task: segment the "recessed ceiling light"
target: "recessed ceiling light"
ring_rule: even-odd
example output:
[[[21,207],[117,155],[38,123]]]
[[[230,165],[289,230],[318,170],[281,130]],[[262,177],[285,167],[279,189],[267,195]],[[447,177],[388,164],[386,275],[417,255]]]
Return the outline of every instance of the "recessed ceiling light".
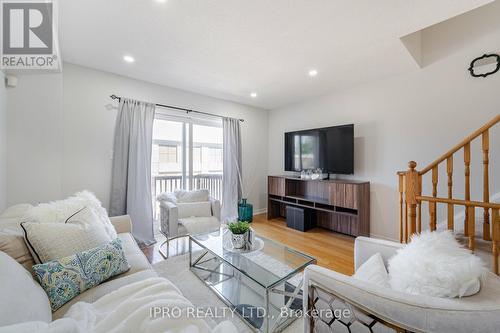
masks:
[[[156,2],[161,3],[165,3],[168,1],[166,0],[155,0]]]
[[[125,55],[123,58],[124,61],[128,63],[132,63],[136,61],[135,60],[133,57],[129,55]]]
[[[310,77],[314,77],[317,76],[318,72],[316,69],[313,69],[309,70],[308,74]]]
[[[249,95],[253,98],[255,98],[259,95],[255,92],[253,92]]]

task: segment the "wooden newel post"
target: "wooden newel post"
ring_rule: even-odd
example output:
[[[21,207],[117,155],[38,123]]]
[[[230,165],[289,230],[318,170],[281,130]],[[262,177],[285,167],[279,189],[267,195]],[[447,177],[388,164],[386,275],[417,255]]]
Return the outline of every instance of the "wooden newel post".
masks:
[[[500,218],[499,209],[493,209],[492,212],[492,223],[493,227],[492,237],[493,241],[492,243],[493,263],[493,269],[494,273],[498,275],[499,273],[499,267],[498,263],[499,253],[500,231]]]
[[[405,221],[404,216],[405,209],[404,208],[404,200],[403,196],[404,192],[404,176],[403,172],[398,174],[399,182],[399,218],[400,226],[399,233],[400,243],[406,242],[406,237],[404,237],[404,232],[405,228],[404,221]]]
[[[410,161],[408,164],[409,169],[406,173],[405,182],[406,198],[405,196],[407,206],[408,216],[408,223],[407,227],[409,232],[408,233],[408,239],[412,234],[416,233],[417,207],[417,198],[419,186],[418,185],[418,173],[415,169],[418,164],[414,161]]]

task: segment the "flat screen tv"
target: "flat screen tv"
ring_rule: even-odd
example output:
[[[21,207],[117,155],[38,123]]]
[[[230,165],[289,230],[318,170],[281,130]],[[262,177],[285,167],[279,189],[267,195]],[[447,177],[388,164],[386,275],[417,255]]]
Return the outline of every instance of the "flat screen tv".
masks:
[[[292,171],[299,172],[304,170],[321,168],[324,173],[341,174],[354,174],[354,124],[346,125],[306,130],[285,133],[285,171]]]

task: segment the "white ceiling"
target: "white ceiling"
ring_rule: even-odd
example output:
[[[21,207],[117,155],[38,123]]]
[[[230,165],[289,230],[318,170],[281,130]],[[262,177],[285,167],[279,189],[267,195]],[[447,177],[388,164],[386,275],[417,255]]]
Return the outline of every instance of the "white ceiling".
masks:
[[[401,42],[399,38],[490,2],[491,0],[300,0],[168,0],[164,3],[151,0],[60,0],[60,44],[64,61],[206,95],[270,109],[297,102],[338,89],[415,69],[417,65]],[[132,64],[126,63],[121,59],[127,53],[137,60]],[[316,78],[308,77],[307,72],[314,67],[320,72]],[[252,91],[258,92],[258,97],[253,99],[249,96]]]

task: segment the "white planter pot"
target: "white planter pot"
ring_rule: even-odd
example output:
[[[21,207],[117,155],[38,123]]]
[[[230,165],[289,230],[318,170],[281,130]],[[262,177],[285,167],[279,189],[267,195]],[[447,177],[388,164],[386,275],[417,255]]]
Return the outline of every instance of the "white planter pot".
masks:
[[[244,247],[246,243],[247,238],[247,234],[246,233],[244,234],[232,234],[232,239],[231,237],[232,244],[235,249],[240,249]]]

